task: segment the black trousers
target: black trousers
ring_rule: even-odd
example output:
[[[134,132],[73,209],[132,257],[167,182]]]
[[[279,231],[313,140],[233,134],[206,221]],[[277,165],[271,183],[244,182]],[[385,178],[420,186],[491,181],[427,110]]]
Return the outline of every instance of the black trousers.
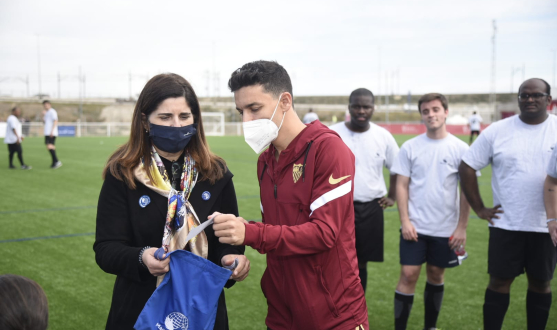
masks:
[[[15,144],[8,144],[9,158],[9,162],[10,166],[13,166],[13,157],[16,152],[18,154],[18,158],[22,166],[23,164],[24,166],[22,155],[22,149],[21,144],[13,143]]]

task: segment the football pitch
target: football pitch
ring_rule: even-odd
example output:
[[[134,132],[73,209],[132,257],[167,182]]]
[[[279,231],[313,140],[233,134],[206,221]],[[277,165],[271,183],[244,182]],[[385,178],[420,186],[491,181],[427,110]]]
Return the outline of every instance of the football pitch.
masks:
[[[96,264],[93,249],[97,200],[102,183],[101,172],[108,157],[127,137],[112,138],[96,137],[92,138],[58,138],[57,143],[58,156],[64,165],[55,171],[50,169],[50,156],[46,150],[42,138],[27,138],[23,144],[25,162],[33,167],[32,171],[8,170],[7,149],[4,145],[0,149],[0,274],[10,273],[26,276],[38,282],[45,290],[49,301],[50,319],[49,329],[103,329],[109,310],[115,276],[103,272]],[[478,218],[472,213],[467,232],[468,237],[467,248],[469,258],[459,267],[447,270],[445,278],[445,297],[438,324],[441,329],[481,329],[484,292],[488,281],[487,268],[488,227],[485,221]],[[400,222],[395,207],[385,212],[385,263],[368,263],[368,286],[366,296],[371,329],[394,329],[393,299],[400,269],[398,253],[399,231]],[[259,191],[256,175],[256,154],[243,142],[243,137],[208,137],[213,152],[224,158],[234,175],[234,182],[241,216],[250,220],[260,220]],[[261,292],[259,283],[265,266],[265,257],[247,246],[246,254],[251,261],[251,272],[247,279],[226,291],[230,328],[235,330],[254,329],[265,329],[266,302]],[[526,329],[526,276],[520,276],[513,283],[510,303],[503,329]],[[424,266],[417,289],[408,329],[423,329],[423,292],[426,278]],[[479,178],[480,189],[486,205],[492,206],[490,181],[492,172],[488,166]],[[557,296],[554,292],[552,309],[548,323],[548,329],[557,329]],[[399,145],[412,136],[395,136]],[[552,290],[557,293],[557,281],[553,281]],[[13,164],[20,165],[15,158]]]

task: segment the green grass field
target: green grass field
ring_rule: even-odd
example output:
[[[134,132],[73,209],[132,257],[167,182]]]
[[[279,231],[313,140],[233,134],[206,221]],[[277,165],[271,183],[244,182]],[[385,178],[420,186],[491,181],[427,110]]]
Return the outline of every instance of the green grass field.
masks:
[[[49,299],[50,317],[50,329],[103,329],[108,312],[115,277],[101,271],[95,262],[93,250],[97,198],[102,184],[101,171],[108,156],[125,138],[58,138],[58,155],[64,166],[56,170],[49,169],[50,157],[40,138],[28,138],[23,145],[25,162],[33,166],[32,171],[8,170],[7,147],[0,148],[0,274],[10,273],[26,276],[35,280],[44,288]],[[438,324],[441,329],[481,329],[483,296],[488,279],[487,270],[487,246],[488,232],[486,222],[472,216],[468,229],[468,258],[462,266],[446,271],[445,299]],[[371,329],[393,329],[393,297],[400,270],[398,254],[399,228],[398,214],[395,208],[387,209],[385,220],[385,263],[369,263],[367,299]],[[243,141],[243,137],[211,137],[209,141],[213,151],[224,158],[235,175],[234,179],[241,215],[247,219],[260,219],[258,186],[255,172],[256,156]],[[231,329],[265,329],[266,302],[258,285],[265,266],[265,257],[248,247],[246,253],[251,261],[252,269],[249,277],[226,292]],[[510,304],[503,329],[526,329],[525,299],[526,293],[526,277],[521,275],[513,284]],[[426,273],[422,272],[408,329],[423,329],[423,291]],[[479,179],[482,194],[487,205],[491,203],[490,168],[486,168]],[[557,329],[557,294],[554,295],[548,329]],[[411,136],[396,136],[399,145]],[[557,281],[553,281],[552,289],[557,292]]]

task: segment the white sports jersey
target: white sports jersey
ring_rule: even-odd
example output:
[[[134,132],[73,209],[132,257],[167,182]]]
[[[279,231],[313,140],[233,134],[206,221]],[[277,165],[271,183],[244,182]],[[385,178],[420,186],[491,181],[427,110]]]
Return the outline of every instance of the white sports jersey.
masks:
[[[552,154],[548,163],[547,170],[547,174],[550,176],[554,178],[557,178],[557,145],[553,147],[553,149]]]
[[[51,134],[54,123],[54,121],[57,121],[58,119],[57,113],[55,109],[51,108],[47,112],[44,117],[44,134],[45,136],[49,136]],[[58,136],[58,125],[56,125],[53,132],[53,136]]]
[[[19,142],[21,142],[22,132],[22,126],[19,120],[16,116],[12,115],[10,115],[7,119],[6,132],[4,140],[5,145],[6,144],[13,144],[17,142],[18,142],[18,138],[16,137],[19,136]],[[17,134],[17,136],[13,133],[14,128],[16,130]]]
[[[492,164],[492,179],[493,201],[494,206],[500,204],[504,213],[499,215],[500,219],[494,219],[494,226],[505,230],[539,232],[548,232],[546,225],[546,216],[543,199],[543,186],[546,175],[547,165],[554,147],[557,142],[557,116],[551,115],[542,123],[538,125],[527,125],[516,115],[491,124],[472,145],[462,160],[476,171]]]
[[[418,233],[438,237],[450,237],[458,226],[460,196],[458,186],[458,169],[463,155],[468,149],[468,145],[461,140],[451,134],[442,139],[430,139],[425,133],[407,141],[403,144],[391,170],[396,173],[410,178],[408,206],[409,218]]]
[[[346,126],[344,122],[330,126],[330,129],[336,131],[355,156],[356,160],[355,168],[354,191],[354,201],[361,202],[368,202],[386,195],[387,190],[383,174],[383,166],[390,170],[395,158],[399,151],[399,148],[393,136],[385,129],[375,124],[370,122],[370,128],[365,132],[360,133],[349,130]]]
[[[317,114],[313,112],[309,112],[305,114],[302,121],[303,121],[304,124],[308,124],[314,121],[319,119]]]
[[[483,121],[482,117],[478,114],[476,114],[471,116],[470,115],[469,120],[470,130],[475,131],[479,131],[481,128],[481,124]]]

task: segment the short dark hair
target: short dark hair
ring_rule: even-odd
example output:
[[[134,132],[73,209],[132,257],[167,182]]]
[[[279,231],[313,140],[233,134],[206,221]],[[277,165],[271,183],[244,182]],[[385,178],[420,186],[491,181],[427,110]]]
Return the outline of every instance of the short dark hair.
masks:
[[[16,110],[20,107],[16,106],[12,108],[11,111],[12,113],[16,111]]]
[[[49,103],[52,103],[48,100],[44,100],[42,103],[43,105],[47,103],[51,104]]]
[[[544,80],[540,78],[532,78],[525,80],[519,87],[518,93],[519,91],[519,94],[521,89],[524,82],[525,82],[529,80],[534,80],[534,79],[542,81],[545,84],[546,88],[547,94],[551,95],[551,88],[549,84],[549,83]]]
[[[268,61],[260,60],[245,64],[240,68],[234,71],[231,76],[228,83],[231,92],[234,92],[244,87],[256,85],[262,85],[265,91],[277,98],[284,92],[288,92],[293,96],[291,80],[286,70],[279,64],[275,61]]]
[[[45,330],[48,326],[48,303],[47,298],[42,288],[34,281],[28,278],[17,275],[8,274],[0,276],[0,307],[0,329],[7,330],[25,329],[34,330]]]
[[[421,114],[421,104],[423,103],[430,102],[435,100],[439,100],[441,103],[444,109],[447,110],[448,108],[448,102],[445,96],[439,93],[429,93],[424,95],[419,99],[418,104],[418,109]]]
[[[373,93],[369,90],[365,88],[358,88],[351,93],[349,97],[349,103],[351,103],[353,97],[362,96],[370,96],[372,97],[372,101],[374,104],[375,99]]]

